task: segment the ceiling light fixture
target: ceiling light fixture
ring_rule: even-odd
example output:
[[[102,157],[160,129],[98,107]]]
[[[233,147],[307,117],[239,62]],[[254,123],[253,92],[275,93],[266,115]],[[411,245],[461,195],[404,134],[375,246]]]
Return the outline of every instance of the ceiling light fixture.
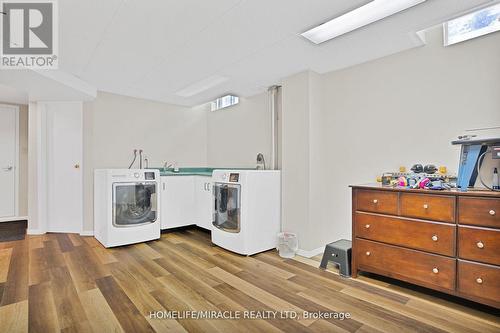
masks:
[[[316,44],[319,44],[370,24],[407,9],[422,3],[427,0],[373,0],[367,4],[309,30],[301,34],[304,37]]]
[[[210,77],[209,77],[200,81],[190,85],[176,92],[175,94],[182,97],[190,97],[198,94],[204,91],[219,85],[224,82],[228,80],[228,78],[223,76],[215,75]]]

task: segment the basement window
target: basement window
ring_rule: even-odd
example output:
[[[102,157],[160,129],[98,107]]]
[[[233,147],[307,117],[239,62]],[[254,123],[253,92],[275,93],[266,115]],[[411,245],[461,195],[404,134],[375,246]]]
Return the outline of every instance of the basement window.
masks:
[[[239,97],[232,95],[228,95],[217,98],[214,102],[213,100],[211,103],[211,111],[214,111],[226,108],[235,105],[239,103]]]
[[[444,23],[444,45],[447,46],[465,41],[488,34],[495,32],[500,30],[500,4],[498,4],[493,6],[482,9],[469,14]]]

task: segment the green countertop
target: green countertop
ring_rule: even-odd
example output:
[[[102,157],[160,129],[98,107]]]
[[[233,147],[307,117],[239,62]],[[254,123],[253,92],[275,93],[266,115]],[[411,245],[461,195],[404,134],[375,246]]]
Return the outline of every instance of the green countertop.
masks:
[[[163,168],[149,168],[152,169],[158,169],[160,172],[160,176],[192,176],[194,175],[211,177],[214,170],[229,169],[227,170],[234,169],[247,169],[251,170],[251,168],[217,168],[197,167],[181,167],[178,172],[174,172],[172,168],[167,169]]]

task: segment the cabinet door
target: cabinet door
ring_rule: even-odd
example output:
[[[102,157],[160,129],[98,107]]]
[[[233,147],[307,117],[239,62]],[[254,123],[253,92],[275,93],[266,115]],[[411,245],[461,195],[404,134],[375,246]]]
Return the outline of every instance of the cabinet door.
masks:
[[[197,214],[196,223],[198,226],[208,230],[212,230],[213,204],[212,185],[211,181],[211,177],[202,176],[198,176],[195,182],[196,184],[195,190],[196,194],[196,210]]]
[[[161,188],[162,192],[161,199],[161,228],[166,229],[191,225],[196,223],[196,210],[192,208],[195,207],[194,182],[194,176],[165,176],[161,178]]]

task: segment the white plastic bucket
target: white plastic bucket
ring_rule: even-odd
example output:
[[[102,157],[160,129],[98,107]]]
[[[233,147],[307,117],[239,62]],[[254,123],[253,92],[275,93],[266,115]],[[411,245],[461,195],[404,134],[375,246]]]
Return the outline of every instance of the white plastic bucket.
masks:
[[[288,232],[282,232],[277,235],[278,239],[278,244],[277,249],[280,257],[285,258],[293,258],[298,250],[298,241],[297,234]]]

